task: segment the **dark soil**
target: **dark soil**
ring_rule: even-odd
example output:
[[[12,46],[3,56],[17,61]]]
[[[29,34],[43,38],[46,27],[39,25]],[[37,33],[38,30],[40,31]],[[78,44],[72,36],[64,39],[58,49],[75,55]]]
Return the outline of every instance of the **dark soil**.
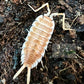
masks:
[[[84,84],[84,0],[21,0],[23,1],[17,0],[0,0],[0,84],[26,84],[26,79],[27,69],[25,69],[14,81],[13,78],[14,75],[21,66],[21,59],[20,61],[21,53],[21,48],[24,42],[29,30],[32,24],[36,17],[47,12],[46,7],[36,13],[32,11],[33,10],[29,8],[28,4],[31,4],[35,9],[39,7],[43,4],[47,2],[49,3],[51,11],[55,13],[57,12],[60,13],[65,13],[66,17],[66,25],[67,29],[69,26],[70,28],[75,30],[77,32],[76,33],[69,30],[68,31],[64,31],[62,28],[62,21],[61,23],[62,17],[54,17],[54,20],[56,24],[55,27],[54,32],[51,39],[47,49],[44,56],[43,61],[44,69],[41,64],[40,62],[37,67],[37,68],[32,69],[31,74],[31,79],[30,84]]]

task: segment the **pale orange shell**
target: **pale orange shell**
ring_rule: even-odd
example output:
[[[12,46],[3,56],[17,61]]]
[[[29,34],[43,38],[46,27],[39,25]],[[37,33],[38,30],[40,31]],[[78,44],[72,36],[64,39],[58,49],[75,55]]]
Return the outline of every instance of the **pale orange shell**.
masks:
[[[21,58],[22,65],[23,64],[27,65],[32,68],[33,68],[37,66],[37,65],[41,60],[44,55],[45,51],[45,49],[46,49],[52,34],[54,29],[54,25],[55,25],[53,20],[51,20],[51,18],[47,16],[40,15],[40,17],[39,15],[33,23],[30,29],[30,31],[27,36],[25,41],[22,47]]]

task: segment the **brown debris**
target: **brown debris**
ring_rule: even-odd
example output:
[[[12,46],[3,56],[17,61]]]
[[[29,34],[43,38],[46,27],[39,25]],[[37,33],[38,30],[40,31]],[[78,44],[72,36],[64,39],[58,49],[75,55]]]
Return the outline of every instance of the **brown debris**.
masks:
[[[16,4],[21,3],[22,5],[22,1],[20,0],[11,0],[11,2]]]
[[[4,15],[0,15],[0,24],[4,22]]]
[[[77,37],[76,34],[76,30],[72,29],[74,30],[69,30],[69,31],[71,38],[76,38]]]
[[[71,12],[73,11],[71,7],[72,6],[70,6],[62,0],[59,0],[59,3],[64,6]]]
[[[78,54],[82,57],[84,58],[84,51],[81,47],[77,47]]]
[[[80,24],[84,24],[84,15],[83,15],[79,17],[78,20]]]

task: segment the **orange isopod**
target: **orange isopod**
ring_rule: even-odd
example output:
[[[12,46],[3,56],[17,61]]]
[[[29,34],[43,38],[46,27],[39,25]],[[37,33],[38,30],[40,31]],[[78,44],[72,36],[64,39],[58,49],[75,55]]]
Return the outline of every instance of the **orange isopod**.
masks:
[[[28,68],[27,79],[27,84],[29,84],[30,80],[30,72],[32,68],[36,67],[38,63],[42,60],[42,58],[44,55],[45,51],[47,48],[47,46],[52,35],[54,28],[55,24],[53,18],[53,16],[59,15],[63,15],[63,29],[66,30],[64,26],[65,14],[63,13],[53,13],[50,15],[51,12],[49,8],[49,4],[47,3],[41,6],[41,7],[36,10],[34,10],[29,4],[29,6],[32,10],[36,12],[43,8],[43,7],[47,6],[48,13],[43,15],[38,16],[34,22],[33,23],[28,34],[22,47],[21,56],[21,61],[23,65],[14,76],[13,79],[15,79],[22,71],[26,66]]]

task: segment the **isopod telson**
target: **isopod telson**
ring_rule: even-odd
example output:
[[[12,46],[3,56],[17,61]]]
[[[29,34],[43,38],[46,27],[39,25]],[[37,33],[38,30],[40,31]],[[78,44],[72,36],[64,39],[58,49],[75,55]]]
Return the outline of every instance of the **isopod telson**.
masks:
[[[50,14],[51,12],[49,6],[49,4],[48,3],[44,4],[39,8],[35,10],[29,5],[30,8],[35,12],[39,11],[41,9],[46,6],[47,6],[48,13],[43,15],[38,16],[36,19],[33,23],[30,29],[30,32],[28,34],[22,47],[21,57],[21,61],[23,65],[14,76],[13,79],[15,79],[22,71],[26,66],[28,68],[27,79],[27,84],[29,84],[30,80],[30,73],[31,69],[37,66],[37,65],[41,60],[44,55],[46,49],[48,44],[53,32],[55,24],[53,18],[53,16],[62,15],[63,17],[63,28],[64,30],[68,30],[70,29],[66,29],[65,26],[64,21],[65,23],[65,14],[63,13],[54,13]]]

